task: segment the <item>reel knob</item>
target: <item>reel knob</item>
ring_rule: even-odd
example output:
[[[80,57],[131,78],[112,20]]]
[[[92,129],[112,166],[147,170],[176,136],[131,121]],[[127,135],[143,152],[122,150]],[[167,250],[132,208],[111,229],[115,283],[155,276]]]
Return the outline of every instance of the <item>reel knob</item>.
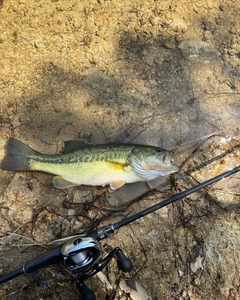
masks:
[[[81,281],[77,281],[77,287],[81,295],[82,295],[82,299],[87,300],[96,300],[95,294],[94,294],[92,290],[89,289],[85,283]]]
[[[118,267],[121,271],[126,272],[131,272],[133,268],[133,265],[130,259],[126,257],[122,250],[120,249],[119,249],[116,254],[117,258],[117,261]]]

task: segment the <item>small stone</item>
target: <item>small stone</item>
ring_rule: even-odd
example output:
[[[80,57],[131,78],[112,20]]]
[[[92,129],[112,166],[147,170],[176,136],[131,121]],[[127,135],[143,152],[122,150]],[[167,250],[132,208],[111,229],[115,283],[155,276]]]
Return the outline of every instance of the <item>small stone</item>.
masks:
[[[193,10],[197,15],[199,12],[199,8],[197,6],[193,8]]]
[[[175,18],[171,24],[170,25],[173,31],[177,32],[184,33],[188,30],[188,27],[185,21],[180,18]]]
[[[37,39],[34,41],[34,44],[37,49],[38,48],[47,48],[51,45],[50,44],[46,38],[45,37],[41,37]]]
[[[68,216],[74,216],[76,212],[75,211],[74,209],[69,209],[68,212]]]
[[[150,66],[153,66],[154,62],[154,54],[150,52],[151,53],[147,53],[144,58],[144,62]]]
[[[234,49],[230,49],[229,48],[228,53],[230,56],[234,56],[235,54],[235,53]]]
[[[235,44],[232,44],[231,48],[235,50],[239,48],[240,48],[240,45],[239,47],[238,43],[233,43]]]
[[[238,63],[234,60],[230,60],[229,63],[233,68],[237,67],[238,65]]]
[[[199,286],[200,284],[201,283],[199,278],[195,278],[194,283],[196,286]]]
[[[182,42],[184,38],[183,37],[182,35],[177,35],[175,38],[176,42],[180,43],[181,42]]]
[[[224,11],[224,6],[221,4],[219,7],[220,10],[223,11]]]
[[[209,1],[208,4],[208,9],[211,9],[215,7],[215,4],[213,2]]]
[[[234,44],[239,42],[239,39],[235,36],[234,36],[231,41],[233,45]]]
[[[165,47],[168,49],[174,49],[175,47],[175,43],[171,41],[167,41],[165,44]]]
[[[183,289],[181,295],[184,299],[185,298],[187,297],[187,290],[185,289]]]
[[[150,20],[150,22],[153,26],[158,24],[158,18],[154,17],[151,17]]]
[[[235,27],[232,27],[229,32],[232,34],[236,34],[237,31]]]
[[[210,30],[205,30],[203,34],[204,34],[204,38],[206,42],[211,43],[213,44],[214,40],[212,33]]]
[[[166,19],[171,19],[172,18],[172,14],[170,13],[166,13],[165,16]]]
[[[113,207],[117,207],[119,204],[118,200],[117,199],[113,194],[107,193],[106,195],[106,199],[109,205]]]
[[[92,195],[91,191],[87,189],[82,189],[84,190],[78,190],[74,192],[73,198],[73,202],[76,203],[84,203],[92,201],[93,198]]]
[[[190,55],[208,56],[208,57],[210,56],[215,57],[213,56],[218,56],[218,52],[216,48],[210,43],[205,42],[201,41],[187,41],[185,40],[180,43],[178,47],[180,49],[184,52],[188,53]]]

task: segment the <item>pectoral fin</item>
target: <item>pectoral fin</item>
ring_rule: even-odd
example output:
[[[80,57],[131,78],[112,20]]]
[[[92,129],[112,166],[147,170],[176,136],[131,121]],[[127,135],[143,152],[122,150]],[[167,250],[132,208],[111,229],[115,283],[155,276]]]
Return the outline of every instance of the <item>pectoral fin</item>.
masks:
[[[53,179],[53,184],[55,188],[62,189],[73,187],[78,185],[79,184],[72,183],[64,179],[63,177],[59,176],[55,176]]]
[[[110,190],[113,191],[117,189],[118,189],[123,186],[126,182],[122,180],[117,180],[119,181],[114,181],[110,182]]]

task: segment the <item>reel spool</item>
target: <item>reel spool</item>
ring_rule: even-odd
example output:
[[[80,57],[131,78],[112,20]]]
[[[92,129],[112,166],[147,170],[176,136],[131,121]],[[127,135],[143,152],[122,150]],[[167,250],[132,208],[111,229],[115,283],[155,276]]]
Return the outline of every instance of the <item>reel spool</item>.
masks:
[[[61,252],[65,266],[71,271],[76,272],[87,272],[95,266],[101,261],[103,255],[103,251],[102,246],[98,241],[90,237],[78,237],[72,239],[65,243],[62,247]]]

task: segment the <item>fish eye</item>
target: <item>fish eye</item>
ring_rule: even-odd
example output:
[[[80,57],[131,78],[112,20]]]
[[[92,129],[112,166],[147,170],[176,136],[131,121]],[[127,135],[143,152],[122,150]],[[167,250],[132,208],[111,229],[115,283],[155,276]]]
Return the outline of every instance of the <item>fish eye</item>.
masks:
[[[161,149],[162,148],[159,147],[155,148],[155,151],[159,153],[160,151],[161,153]]]

